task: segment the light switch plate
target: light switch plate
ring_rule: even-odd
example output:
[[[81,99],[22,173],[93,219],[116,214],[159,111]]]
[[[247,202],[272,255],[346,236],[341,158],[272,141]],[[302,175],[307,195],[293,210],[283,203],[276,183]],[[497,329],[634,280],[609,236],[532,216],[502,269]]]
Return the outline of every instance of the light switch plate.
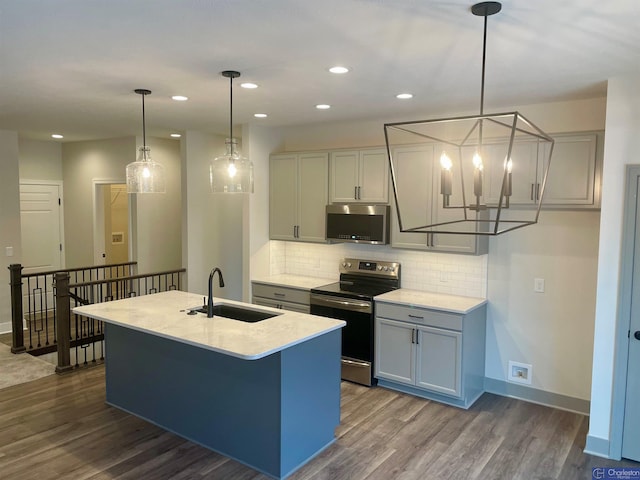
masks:
[[[540,293],[544,293],[545,289],[545,282],[543,278],[535,278],[534,281],[534,291]]]
[[[5,254],[7,257],[11,257],[14,255],[13,248],[12,246],[9,246],[5,247]]]

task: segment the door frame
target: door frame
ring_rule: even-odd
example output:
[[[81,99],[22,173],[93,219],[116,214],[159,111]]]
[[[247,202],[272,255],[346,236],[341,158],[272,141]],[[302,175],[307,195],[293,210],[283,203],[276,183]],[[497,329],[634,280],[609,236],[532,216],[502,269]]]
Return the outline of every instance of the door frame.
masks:
[[[101,256],[104,252],[104,211],[102,201],[98,201],[98,190],[106,185],[117,184],[121,185],[125,183],[121,178],[102,178],[98,179],[92,179],[93,227],[93,255],[94,265],[103,265],[104,261]],[[129,261],[134,261],[135,258],[133,254],[135,241],[134,236],[134,228],[136,211],[132,197],[129,197],[128,206],[128,216],[129,232],[128,253]],[[103,248],[99,249],[101,245]]]
[[[62,245],[60,260],[60,264],[62,269],[66,268],[66,257],[65,253],[66,249],[65,237],[64,208],[64,201],[63,182],[58,180],[44,180],[20,179],[19,186],[26,185],[48,185],[57,186],[60,202],[59,219],[60,242]]]
[[[620,276],[618,302],[618,312],[616,326],[613,373],[612,406],[610,433],[609,458],[621,460],[625,407],[627,388],[629,334],[631,323],[631,306],[633,283],[635,236],[636,229],[640,230],[640,224],[636,225],[637,195],[640,195],[640,165],[626,165],[626,177],[624,203],[622,243],[620,262]]]

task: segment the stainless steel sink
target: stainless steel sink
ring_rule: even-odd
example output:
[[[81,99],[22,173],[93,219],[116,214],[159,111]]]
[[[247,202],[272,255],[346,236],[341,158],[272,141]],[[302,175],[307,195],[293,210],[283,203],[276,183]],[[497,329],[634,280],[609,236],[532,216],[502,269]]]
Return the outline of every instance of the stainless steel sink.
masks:
[[[246,322],[253,323],[257,322],[280,315],[280,313],[275,313],[232,305],[222,303],[213,306],[213,311],[214,317],[218,316]],[[192,315],[198,313],[207,313],[207,305],[202,306],[189,309],[187,313]]]

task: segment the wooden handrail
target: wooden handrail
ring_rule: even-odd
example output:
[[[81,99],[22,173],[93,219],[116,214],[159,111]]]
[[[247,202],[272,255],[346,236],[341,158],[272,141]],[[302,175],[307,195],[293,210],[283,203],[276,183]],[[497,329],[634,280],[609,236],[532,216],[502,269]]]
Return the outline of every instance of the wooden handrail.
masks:
[[[22,278],[50,275],[54,275],[58,273],[71,272],[75,272],[85,270],[90,270],[105,269],[115,267],[137,265],[136,261],[131,262],[127,262],[112,264],[100,265],[96,265],[66,269],[54,270],[26,274],[22,275]]]
[[[69,285],[69,288],[74,288],[91,286],[101,284],[113,283],[123,281],[140,279],[141,278],[148,278],[157,276],[166,275],[177,273],[182,273],[186,272],[186,268],[180,268],[182,269],[171,270],[159,272],[155,272],[146,274],[139,274],[131,276],[119,277],[107,279],[97,280]]]

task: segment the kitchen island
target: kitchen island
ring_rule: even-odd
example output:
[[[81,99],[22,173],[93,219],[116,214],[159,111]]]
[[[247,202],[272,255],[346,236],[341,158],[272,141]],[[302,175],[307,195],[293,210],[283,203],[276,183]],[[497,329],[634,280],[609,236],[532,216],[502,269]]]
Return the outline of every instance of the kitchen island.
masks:
[[[254,468],[274,478],[285,478],[307,462],[334,441],[335,429],[340,423],[340,353],[342,321],[250,305],[228,300],[217,302],[238,307],[274,313],[274,317],[252,323],[221,317],[208,318],[204,313],[188,314],[191,308],[202,305],[202,295],[173,291],[75,308],[76,313],[105,322],[106,399],[107,403]]]

